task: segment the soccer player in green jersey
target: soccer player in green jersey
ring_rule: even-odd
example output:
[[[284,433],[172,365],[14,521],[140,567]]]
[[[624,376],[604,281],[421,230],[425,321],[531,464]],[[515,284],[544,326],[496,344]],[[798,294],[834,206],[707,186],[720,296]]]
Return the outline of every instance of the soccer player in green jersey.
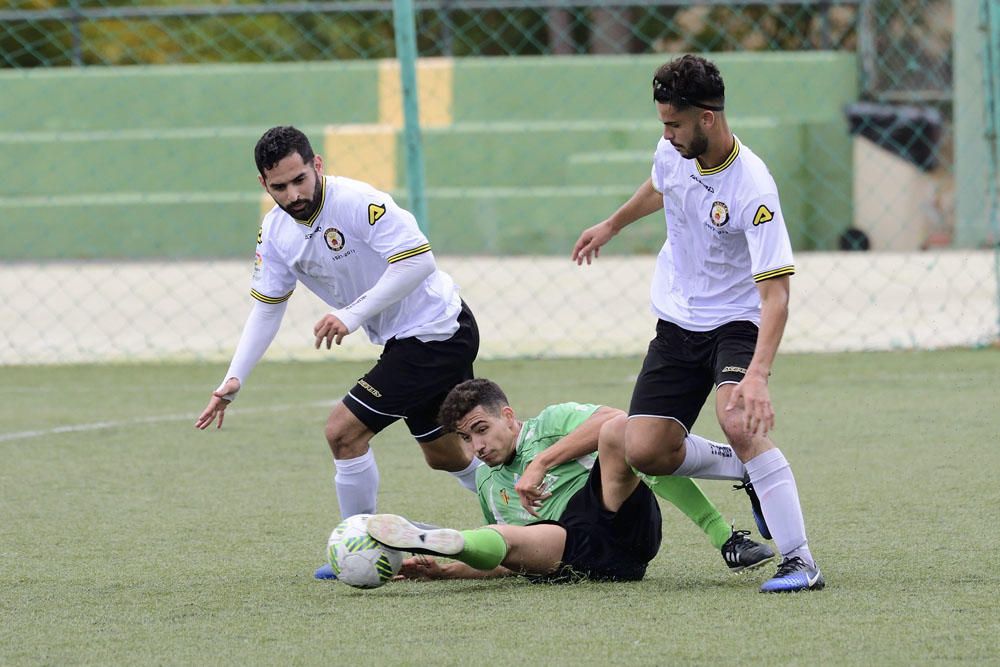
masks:
[[[369,534],[384,545],[415,553],[447,556],[457,561],[446,564],[422,557],[406,560],[402,574],[409,577],[468,578],[522,574],[552,580],[640,580],[661,543],[661,514],[654,492],[674,504],[706,532],[733,572],[755,567],[775,557],[772,550],[747,538],[748,531],[734,531],[692,480],[680,477],[640,478],[624,461],[625,412],[605,406],[574,403],[553,404],[531,419],[519,420],[501,388],[487,379],[474,379],[454,387],[441,406],[438,423],[458,434],[484,463],[477,474],[477,489],[487,528],[459,531],[416,524],[396,514],[373,515],[368,524]]]

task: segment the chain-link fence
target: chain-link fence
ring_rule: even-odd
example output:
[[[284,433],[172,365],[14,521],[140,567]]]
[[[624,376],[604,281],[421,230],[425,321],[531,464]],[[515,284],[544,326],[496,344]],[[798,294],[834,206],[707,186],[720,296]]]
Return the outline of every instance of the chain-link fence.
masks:
[[[650,216],[615,238],[595,267],[577,268],[567,258],[579,231],[611,213],[647,176],[661,127],[650,100],[649,83],[655,67],[680,52],[701,52],[718,63],[727,83],[727,115],[737,136],[765,160],[778,184],[798,263],[785,350],[824,350],[988,344],[998,337],[996,189],[993,97],[996,76],[987,53],[998,44],[990,4],[941,0],[750,1],[422,0],[415,2],[421,139],[427,229],[441,266],[456,277],[481,323],[484,356],[640,354],[653,330],[646,299],[655,254],[666,235],[661,216]],[[227,2],[9,0],[0,18],[0,234],[0,282],[4,290],[0,363],[228,356],[249,306],[248,284],[258,219],[266,206],[250,155],[254,142],[268,126],[293,123],[308,132],[330,171],[369,181],[406,204],[411,200],[402,99],[391,2]],[[297,293],[270,357],[310,357],[311,326],[326,306]],[[342,354],[371,357],[375,348],[351,335]]]

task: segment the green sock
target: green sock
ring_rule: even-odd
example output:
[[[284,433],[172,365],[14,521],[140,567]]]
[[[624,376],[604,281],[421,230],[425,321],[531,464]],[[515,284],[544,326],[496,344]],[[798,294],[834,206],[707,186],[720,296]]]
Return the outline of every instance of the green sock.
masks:
[[[465,548],[454,558],[474,568],[481,570],[491,570],[499,566],[507,554],[508,548],[504,538],[495,530],[491,528],[481,528],[477,529],[460,531],[465,541]]]
[[[655,494],[670,502],[704,531],[713,546],[718,549],[728,540],[732,532],[731,526],[727,523],[714,505],[704,494],[692,479],[667,475],[659,476],[639,475]]]

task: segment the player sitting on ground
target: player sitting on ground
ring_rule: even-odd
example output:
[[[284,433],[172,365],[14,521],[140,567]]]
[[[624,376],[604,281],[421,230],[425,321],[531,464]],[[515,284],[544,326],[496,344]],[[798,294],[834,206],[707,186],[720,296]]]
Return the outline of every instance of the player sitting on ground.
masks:
[[[369,535],[387,546],[414,553],[447,556],[460,561],[443,565],[431,559],[419,558],[405,560],[402,575],[413,578],[475,578],[521,573],[551,580],[641,580],[661,541],[661,512],[652,491],[676,505],[708,534],[733,572],[755,567],[775,557],[772,549],[747,538],[748,531],[733,531],[692,480],[678,477],[648,478],[645,486],[624,460],[625,412],[604,406],[570,403],[549,406],[533,419],[519,421],[499,385],[483,378],[460,383],[446,397],[439,414],[439,423],[472,445],[473,451],[484,464],[477,474],[477,488],[487,527],[462,531],[418,525],[391,513],[375,515],[368,522]]]

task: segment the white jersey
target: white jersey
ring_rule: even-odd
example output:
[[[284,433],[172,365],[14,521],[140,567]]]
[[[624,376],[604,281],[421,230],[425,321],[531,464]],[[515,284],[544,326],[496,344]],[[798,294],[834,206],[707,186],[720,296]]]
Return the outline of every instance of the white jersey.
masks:
[[[707,331],[732,321],[749,321],[760,325],[760,298],[755,283],[770,278],[795,273],[792,249],[781,211],[775,183],[762,160],[735,138],[733,153],[719,166],[703,170],[696,159],[686,159],[666,140],[661,138],[656,150],[652,171],[652,185],[663,197],[668,236],[658,256],[651,290],[652,310],[660,318],[692,331]]]
[[[397,205],[391,196],[365,183],[344,177],[325,176],[321,205],[309,221],[297,220],[276,206],[265,217],[259,232],[251,289],[252,297],[266,303],[280,303],[288,299],[299,281],[334,309],[346,307],[374,286],[390,264],[431,250],[430,244],[411,214]],[[363,323],[363,327],[372,343],[383,344],[391,338],[417,337],[423,340],[444,340],[458,330],[457,319],[461,306],[458,290],[449,275],[437,269],[410,294]]]

